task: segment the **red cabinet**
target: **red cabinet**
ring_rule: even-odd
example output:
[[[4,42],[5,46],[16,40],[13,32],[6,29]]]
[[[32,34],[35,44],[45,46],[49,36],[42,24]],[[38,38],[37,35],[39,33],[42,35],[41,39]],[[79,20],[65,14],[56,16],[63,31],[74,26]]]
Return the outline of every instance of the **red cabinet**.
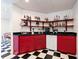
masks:
[[[18,43],[19,45],[19,37],[16,35],[14,35],[13,38],[13,54],[18,54],[19,50],[18,47],[19,49]]]
[[[20,36],[19,45],[19,49],[20,51],[18,52],[22,53],[31,51],[35,48],[33,46],[34,44],[34,38],[33,40],[31,36]]]
[[[41,48],[40,38],[41,37],[36,35],[34,38],[35,40],[35,45],[34,43],[35,49],[36,50]]]
[[[75,56],[76,52],[76,36],[72,36],[68,35],[70,36],[58,35],[57,38],[57,50],[62,52],[70,54],[74,54]]]
[[[40,36],[36,36],[34,37],[35,41],[35,49],[38,50],[36,49],[41,49],[46,48],[46,35],[38,35]]]
[[[12,47],[14,47],[13,51],[14,49],[14,54],[20,54],[31,51],[35,50],[40,49],[46,48],[46,35],[39,35],[25,36],[19,36],[15,35],[17,36],[14,35],[13,43],[16,44]]]
[[[42,50],[44,48],[46,48],[46,35],[42,35],[42,37],[40,37],[40,42]]]

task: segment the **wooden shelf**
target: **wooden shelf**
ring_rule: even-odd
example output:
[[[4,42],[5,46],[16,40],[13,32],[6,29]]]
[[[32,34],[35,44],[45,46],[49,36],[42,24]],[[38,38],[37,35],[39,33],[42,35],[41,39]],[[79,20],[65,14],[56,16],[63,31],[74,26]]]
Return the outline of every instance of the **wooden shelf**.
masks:
[[[35,20],[31,20],[21,19],[22,21],[26,21],[37,22],[49,23],[53,22],[57,22],[68,21],[73,21],[73,17],[72,19],[61,20],[51,21],[43,21],[39,20],[41,21]]]
[[[24,26],[30,27],[30,30],[31,32],[31,28],[34,27],[43,27],[41,28],[49,27],[53,27],[53,28],[58,27],[65,27],[65,28],[67,32],[67,28],[70,27],[74,27],[74,25],[67,25],[69,21],[70,22],[71,20],[71,23],[74,19],[73,18],[71,19],[60,20],[50,21],[43,21],[39,20],[41,21],[36,20],[32,20],[20,19],[25,22],[29,22],[30,24],[29,26],[27,25],[23,25],[24,28]],[[61,26],[57,25],[59,26],[55,26],[51,25],[51,26],[50,25],[51,23],[54,24],[55,23],[59,23],[59,22],[63,23],[64,21],[65,25],[66,26]],[[32,22],[37,22],[42,23],[42,26],[38,25],[34,26],[31,25],[31,23],[34,23]],[[49,26],[44,26],[45,23],[48,23],[49,25]]]
[[[67,26],[31,26],[32,27],[66,27]],[[75,25],[67,25],[68,28],[69,27],[73,27]],[[29,26],[27,26],[27,27],[31,27]],[[27,25],[23,25],[25,26]]]
[[[31,20],[21,19],[22,21],[26,21],[37,22],[44,22],[45,23],[56,22],[68,21],[73,21],[73,18],[71,19],[60,20],[50,21],[43,21],[39,20],[41,21],[35,20]]]
[[[68,28],[69,27],[73,27],[75,25],[67,25]],[[52,26],[55,27],[66,27],[66,26]]]
[[[45,27],[43,28],[48,27],[50,26],[48,26],[30,26],[33,27]],[[28,26],[26,27],[31,27],[29,26]]]
[[[67,27],[74,27],[74,25],[67,25]]]
[[[65,19],[67,20],[62,20],[50,21],[48,22],[62,22],[69,21],[73,21],[73,19]]]

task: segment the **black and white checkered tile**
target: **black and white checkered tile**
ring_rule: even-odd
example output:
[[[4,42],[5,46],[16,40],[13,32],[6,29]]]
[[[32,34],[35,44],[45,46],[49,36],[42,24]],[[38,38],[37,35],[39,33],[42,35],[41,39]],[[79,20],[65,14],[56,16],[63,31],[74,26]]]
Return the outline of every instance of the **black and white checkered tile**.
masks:
[[[11,49],[10,46],[11,48],[11,43],[10,39],[6,39],[2,41],[1,44],[1,56],[3,59],[11,54],[10,51],[11,53]]]
[[[48,49],[42,49],[44,50],[39,50],[31,52],[28,53],[15,56],[12,58],[10,59],[78,59],[74,56],[71,56],[66,54],[60,53],[60,52]]]

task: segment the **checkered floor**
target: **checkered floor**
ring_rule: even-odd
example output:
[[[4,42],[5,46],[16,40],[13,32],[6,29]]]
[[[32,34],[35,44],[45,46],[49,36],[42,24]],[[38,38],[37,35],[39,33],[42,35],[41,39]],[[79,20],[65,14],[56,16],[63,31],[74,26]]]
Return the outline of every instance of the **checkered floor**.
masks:
[[[11,54],[11,43],[10,39],[4,39],[6,40],[2,40],[1,45],[1,55],[2,59],[3,59]]]
[[[12,58],[10,59],[78,59],[74,56],[72,56],[58,52],[53,50],[47,49],[42,49],[44,50],[39,50],[31,52],[24,54],[20,54],[22,55],[15,56]]]

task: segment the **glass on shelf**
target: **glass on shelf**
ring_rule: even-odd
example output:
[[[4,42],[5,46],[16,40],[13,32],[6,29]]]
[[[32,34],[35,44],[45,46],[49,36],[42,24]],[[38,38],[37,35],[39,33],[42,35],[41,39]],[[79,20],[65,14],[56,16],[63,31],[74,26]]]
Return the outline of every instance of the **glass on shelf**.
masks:
[[[65,15],[64,17],[65,21],[67,19],[69,19],[68,15]]]
[[[60,21],[59,23],[58,21],[58,26],[62,27],[60,26],[62,26]]]
[[[66,23],[64,22],[62,22],[62,26],[66,26]]]
[[[54,15],[54,21],[59,20],[60,20],[60,16],[56,15],[55,17]]]
[[[55,22],[55,26],[58,26],[58,22]]]

